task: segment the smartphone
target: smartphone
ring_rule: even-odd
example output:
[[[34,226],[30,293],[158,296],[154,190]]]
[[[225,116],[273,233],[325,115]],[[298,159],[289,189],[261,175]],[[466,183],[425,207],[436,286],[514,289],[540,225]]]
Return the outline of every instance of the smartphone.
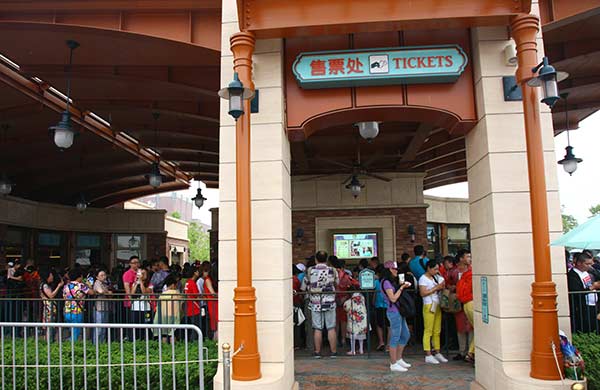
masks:
[[[399,279],[399,283],[400,285],[404,284],[405,280],[405,274],[400,274],[398,275]]]

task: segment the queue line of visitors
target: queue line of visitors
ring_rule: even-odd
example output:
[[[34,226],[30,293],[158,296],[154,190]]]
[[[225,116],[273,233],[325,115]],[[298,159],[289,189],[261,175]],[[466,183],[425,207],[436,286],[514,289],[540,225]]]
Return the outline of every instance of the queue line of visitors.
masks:
[[[20,261],[10,262],[6,273],[0,272],[0,296],[10,298],[24,298],[28,299],[2,300],[0,311],[2,321],[56,323],[62,321],[75,324],[86,322],[98,323],[121,322],[141,325],[125,334],[128,339],[144,339],[146,329],[152,329],[151,324],[194,324],[201,328],[203,334],[217,338],[218,309],[216,283],[212,275],[213,268],[209,262],[191,264],[187,263],[182,270],[176,266],[169,268],[166,257],[142,264],[137,256],[132,256],[129,261],[129,269],[110,280],[107,271],[102,269],[90,270],[84,279],[84,269],[78,264],[65,273],[55,269],[47,269],[38,274],[32,262],[28,260],[26,268],[21,267]],[[107,341],[108,328],[93,328],[92,341]],[[54,328],[49,327],[45,331],[48,340],[55,341],[59,338]],[[72,327],[70,337],[77,341],[81,334],[81,327]],[[165,340],[173,340],[178,336],[169,332]],[[195,339],[195,332],[190,332],[189,339]],[[32,299],[41,298],[41,305]],[[124,291],[124,296],[115,294]],[[160,332],[154,328],[155,335]]]
[[[299,292],[306,292],[307,305],[313,332],[315,358],[321,359],[324,335],[330,347],[330,358],[338,356],[338,332],[346,335],[350,342],[348,355],[363,354],[363,341],[370,336],[367,320],[367,305],[371,307],[371,323],[378,340],[377,350],[388,349],[390,358],[390,371],[406,372],[412,366],[402,358],[404,350],[413,336],[415,315],[421,316],[423,321],[423,346],[426,364],[437,364],[449,362],[441,353],[442,308],[452,315],[445,318],[452,322],[464,319],[468,325],[457,327],[465,337],[458,338],[465,340],[454,359],[474,363],[474,357],[471,254],[468,250],[461,250],[455,258],[441,265],[439,261],[427,259],[423,246],[415,246],[415,256],[410,262],[408,254],[403,254],[400,264],[390,260],[381,265],[377,258],[360,260],[359,268],[351,272],[345,269],[344,261],[319,250],[313,258],[308,258],[308,264],[299,263],[293,266],[293,277],[295,324],[302,317],[303,297]],[[365,299],[370,295],[359,293],[358,273],[367,267],[376,272],[375,290],[370,303]],[[295,333],[296,340],[301,339],[303,333],[299,331]],[[389,339],[384,341],[384,331],[387,326]],[[449,300],[454,304],[454,310],[447,309]]]

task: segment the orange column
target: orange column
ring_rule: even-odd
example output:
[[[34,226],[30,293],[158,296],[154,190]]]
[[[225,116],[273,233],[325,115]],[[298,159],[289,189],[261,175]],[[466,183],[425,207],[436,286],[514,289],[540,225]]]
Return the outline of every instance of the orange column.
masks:
[[[244,114],[236,121],[236,205],[237,227],[237,286],[234,290],[234,349],[243,348],[232,360],[232,376],[233,380],[248,381],[255,380],[261,377],[257,339],[256,302],[255,289],[252,285],[251,217],[251,182],[250,159],[251,140],[250,131],[250,100],[243,100]],[[240,81],[248,88],[255,89],[252,80],[252,56],[255,45],[255,39],[253,33],[241,32],[233,35],[230,40],[231,48],[234,58],[234,71],[238,73]]]
[[[532,316],[533,328],[530,376],[537,379],[550,380],[559,380],[560,376],[557,370],[552,349],[552,341],[556,345],[559,361],[562,362],[558,332],[558,318],[556,285],[552,280],[551,262],[549,242],[548,210],[539,104],[537,88],[528,86],[526,82],[534,76],[532,69],[538,64],[536,36],[539,29],[539,20],[537,16],[522,13],[511,20],[512,35],[516,43],[518,62],[516,77],[522,89],[530,193],[535,281],[532,285]]]

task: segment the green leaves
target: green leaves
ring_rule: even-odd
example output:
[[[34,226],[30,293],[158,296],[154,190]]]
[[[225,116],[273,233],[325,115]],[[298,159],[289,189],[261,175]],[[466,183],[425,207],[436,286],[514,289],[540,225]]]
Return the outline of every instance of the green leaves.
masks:
[[[173,378],[177,388],[185,388],[185,382],[189,383],[191,388],[197,388],[200,373],[198,359],[216,359],[218,353],[216,343],[208,340],[203,343],[208,352],[208,357],[203,350],[199,355],[198,343],[190,341],[187,345],[183,342],[176,342],[174,350],[171,344],[149,341],[148,345],[143,341],[136,342],[134,347],[133,343],[124,341],[122,352],[120,343],[103,343],[98,346],[98,350],[90,343],[76,342],[72,344],[68,341],[63,342],[62,349],[57,342],[48,344],[42,337],[36,347],[35,339],[28,339],[25,346],[24,339],[10,339],[5,336],[2,353],[4,365],[17,367],[15,371],[16,388],[25,388],[25,379],[29,388],[40,388],[47,388],[61,390],[65,388],[76,388],[83,389],[85,380],[88,388],[109,389],[109,379],[113,389],[134,390],[145,390],[156,389],[161,381],[164,388],[173,388]],[[204,362],[205,389],[212,389],[212,379],[216,373],[217,365],[216,361]],[[13,388],[11,368],[7,367],[5,373],[5,382],[8,388]],[[37,376],[35,368],[21,366],[38,364],[48,366],[48,354],[50,358],[50,367],[40,368]],[[61,363],[62,367],[62,388],[61,385]],[[125,387],[121,387],[122,377]],[[36,351],[39,359],[36,363]],[[47,386],[50,377],[51,386]],[[112,367],[108,367],[109,359]],[[136,365],[134,370],[134,356]]]
[[[585,363],[585,375],[588,381],[588,390],[600,390],[600,335],[593,333],[578,333],[573,335],[573,345],[580,351]]]

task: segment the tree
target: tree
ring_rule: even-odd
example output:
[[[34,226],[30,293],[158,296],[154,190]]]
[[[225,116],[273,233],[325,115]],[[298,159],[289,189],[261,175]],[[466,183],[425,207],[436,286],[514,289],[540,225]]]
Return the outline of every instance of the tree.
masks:
[[[204,261],[210,259],[210,242],[209,233],[207,232],[200,226],[196,222],[191,222],[188,229],[189,249],[189,255],[190,262],[197,260]]]
[[[589,209],[589,211],[591,215],[591,217],[593,217],[599,214],[600,214],[600,204],[596,204],[598,205],[591,206]]]
[[[175,212],[171,213],[171,216],[178,219],[181,219],[181,214],[177,211],[173,211]]]
[[[566,233],[578,226],[578,223],[574,216],[567,214],[562,214],[562,218],[563,232]]]

